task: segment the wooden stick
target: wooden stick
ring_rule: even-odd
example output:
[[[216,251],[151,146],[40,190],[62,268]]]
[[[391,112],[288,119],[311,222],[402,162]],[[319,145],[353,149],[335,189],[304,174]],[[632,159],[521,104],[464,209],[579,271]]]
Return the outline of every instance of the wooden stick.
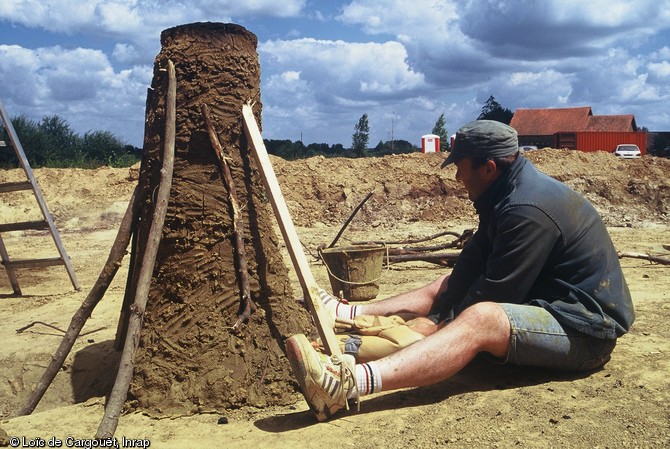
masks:
[[[18,415],[24,415],[31,414],[58,373],[87,320],[91,315],[95,307],[103,297],[120,266],[127,249],[139,204],[137,197],[138,187],[136,187],[121,223],[116,237],[107,260],[95,284],[71,320],[69,327],[45,371],[32,392],[25,406],[19,410]]]
[[[439,251],[440,250],[452,248],[457,248],[459,244],[459,240],[441,245],[425,246],[404,246],[396,248],[389,248],[389,252],[393,254],[410,253]]]
[[[457,253],[436,253],[432,254],[405,254],[389,255],[387,261],[389,263],[416,261],[423,261],[433,263],[444,266],[452,266],[458,258],[459,254]]]
[[[67,334],[67,331],[56,326],[42,321],[33,321],[27,325],[15,330],[17,333],[21,333],[32,327],[36,325],[42,325],[58,331],[63,334]],[[79,334],[79,336],[83,336],[102,330],[107,329],[104,326],[84,333]]]
[[[233,214],[233,234],[235,241],[235,249],[237,261],[241,294],[241,311],[236,322],[232,327],[236,331],[242,324],[248,322],[251,315],[256,310],[256,306],[251,298],[249,283],[248,266],[242,233],[243,226],[240,211],[238,196],[233,181],[231,171],[222,147],[210,118],[207,104],[202,104],[201,109],[211,143],[219,160],[219,169],[229,194],[229,199]]]
[[[130,307],[134,299],[137,285],[137,277],[139,273],[139,264],[137,260],[137,254],[142,251],[139,246],[139,230],[136,229],[137,223],[134,223],[134,231],[131,237],[130,248],[131,252],[130,255],[128,273],[126,281],[125,290],[120,312],[114,344],[114,349],[118,352],[122,351],[125,341],[130,313]]]
[[[251,146],[252,153],[256,160],[261,177],[266,189],[295,270],[303,291],[304,298],[327,353],[331,355],[342,355],[339,346],[339,342],[332,327],[328,326],[329,321],[325,311],[321,305],[318,293],[318,286],[314,278],[303,250],[271,163],[250,104],[245,104],[242,108],[243,117],[246,134]]]
[[[357,213],[367,201],[374,193],[374,189],[358,204],[349,217],[345,222],[339,231],[334,239],[329,246],[329,248],[334,247],[344,231]]]
[[[627,257],[632,258],[642,259],[657,263],[666,265],[670,265],[670,259],[651,255],[643,253],[629,252],[618,252],[618,257],[621,258]]]
[[[152,219],[147,246],[143,258],[135,300],[131,308],[132,313],[128,326],[128,335],[125,342],[116,379],[106,407],[104,415],[96,434],[96,438],[110,438],[114,435],[122,409],[126,399],[134,369],[134,356],[139,343],[139,338],[157,253],[162,234],[171,189],[173,172],[176,126],[176,76],[174,64],[168,59],[168,86],[166,106],[166,116],[163,164],[160,173],[160,180],[156,204]]]
[[[419,243],[435,239],[446,235],[450,235],[458,238],[453,242],[458,242],[462,240],[466,237],[468,238],[472,236],[473,230],[465,230],[462,234],[452,231],[446,231],[442,232],[429,236],[420,238],[403,240],[395,241],[377,241],[357,242],[353,242],[354,245],[370,243],[378,244],[395,245],[399,245],[412,244]]]

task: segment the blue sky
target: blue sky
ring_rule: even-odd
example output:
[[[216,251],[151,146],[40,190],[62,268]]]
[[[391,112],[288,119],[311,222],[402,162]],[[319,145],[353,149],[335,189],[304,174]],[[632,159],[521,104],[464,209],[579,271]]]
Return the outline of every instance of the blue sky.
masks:
[[[151,82],[154,58],[160,50],[160,31],[177,25],[201,21],[238,23],[257,35],[261,68],[264,138],[350,145],[355,125],[364,112],[369,116],[371,147],[381,140],[404,139],[420,146],[420,136],[431,131],[440,114],[444,114],[449,134],[478,115],[490,94],[506,109],[591,106],[595,115],[634,114],[638,125],[657,131],[670,131],[670,0],[365,0],[343,1],[278,0],[3,0],[0,4],[0,97],[12,117],[22,113],[35,121],[52,114],[62,117],[80,134],[93,130],[109,130],[128,144],[142,147],[146,91]]]

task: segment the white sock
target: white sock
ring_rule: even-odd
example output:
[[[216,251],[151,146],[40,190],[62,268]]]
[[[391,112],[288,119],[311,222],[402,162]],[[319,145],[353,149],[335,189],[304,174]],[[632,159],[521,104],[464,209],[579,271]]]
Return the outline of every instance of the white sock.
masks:
[[[379,369],[376,363],[373,361],[368,363],[358,364],[355,367],[357,384],[359,393],[361,396],[375,393],[382,391],[382,381]]]
[[[360,315],[359,306],[353,306],[339,300],[319,287],[318,291],[323,305],[326,310],[333,318],[337,317],[342,318],[352,319],[357,316]]]

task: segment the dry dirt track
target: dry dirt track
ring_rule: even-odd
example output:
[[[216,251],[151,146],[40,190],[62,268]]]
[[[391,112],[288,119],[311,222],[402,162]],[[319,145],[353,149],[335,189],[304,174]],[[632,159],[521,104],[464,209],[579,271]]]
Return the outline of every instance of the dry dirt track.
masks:
[[[498,367],[479,360],[451,380],[431,387],[379,394],[362,400],[361,411],[345,413],[325,424],[316,424],[298,393],[293,406],[227,411],[228,424],[217,424],[220,413],[156,420],[139,413],[122,416],[116,437],[148,438],[154,447],[358,447],[362,448],[449,447],[610,447],[670,447],[670,392],[666,378],[670,370],[670,267],[633,258],[621,261],[636,304],[637,319],[631,332],[620,341],[608,366],[588,376],[565,376],[537,370],[525,372],[511,366]],[[45,193],[83,288],[73,293],[63,267],[19,274],[25,297],[13,298],[5,273],[0,271],[0,315],[3,325],[0,329],[0,427],[11,436],[38,438],[92,437],[99,423],[114,357],[108,342],[113,339],[125,280],[123,269],[87,324],[67,362],[33,416],[14,417],[60,341],[59,332],[38,325],[18,335],[15,330],[34,321],[44,321],[64,329],[99,274],[136,181],[128,180],[128,170],[103,168],[98,170],[35,170],[35,174]],[[359,160],[313,158],[293,163],[272,159],[304,246],[310,251],[320,244],[330,242],[353,208],[372,189],[375,194],[344,235],[341,243],[371,239],[395,239],[429,235],[442,230],[461,231],[475,224],[473,211],[453,178],[453,170],[438,170],[441,157],[416,155]],[[545,150],[527,155],[543,170],[586,195],[604,216],[617,249],[669,256],[663,245],[670,243],[670,181],[670,161],[653,158],[624,162],[604,153],[588,154]],[[445,269],[422,263],[395,264],[383,274],[380,298],[430,281]],[[25,233],[5,241],[15,257],[53,255],[53,246],[49,240]],[[0,204],[1,222],[27,220],[34,206],[27,197],[4,202]],[[320,284],[328,286],[326,269],[313,259],[313,271]],[[0,182],[13,180],[21,174],[17,171],[0,171]]]

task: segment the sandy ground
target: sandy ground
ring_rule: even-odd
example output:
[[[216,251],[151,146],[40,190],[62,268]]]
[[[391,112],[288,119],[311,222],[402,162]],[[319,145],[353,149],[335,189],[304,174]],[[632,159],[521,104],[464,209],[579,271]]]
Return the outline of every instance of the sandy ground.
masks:
[[[249,408],[154,420],[140,411],[121,416],[115,439],[118,446],[129,445],[132,438],[155,447],[296,447],[404,448],[409,447],[600,447],[670,447],[670,394],[667,377],[670,372],[670,266],[625,257],[621,260],[636,306],[637,319],[631,332],[620,340],[608,365],[589,375],[577,376],[491,364],[478,359],[451,380],[433,386],[378,394],[363,398],[359,411],[344,412],[329,422],[317,424],[298,392],[292,405],[261,409]],[[136,180],[128,179],[128,169],[103,168],[96,170],[38,170],[34,171],[59,226],[63,242],[74,264],[82,289],[75,293],[63,267],[21,271],[18,277],[24,296],[15,297],[4,272],[0,271],[1,326],[0,331],[0,427],[21,447],[37,447],[53,438],[62,442],[62,447],[84,447],[96,431],[103,414],[104,398],[114,378],[110,370],[117,356],[111,350],[126,280],[127,260],[88,322],[61,371],[32,415],[16,416],[61,341],[62,332],[38,323],[18,334],[17,329],[39,321],[64,329],[101,272]],[[589,189],[599,210],[612,214],[607,220],[616,249],[670,257],[663,245],[670,243],[667,196],[653,197],[661,204],[641,210],[639,195],[617,197],[614,179],[620,179],[628,193],[643,186],[660,193],[668,190],[666,161],[639,162],[634,174],[615,170],[623,162],[597,157],[593,165],[606,163],[596,175],[582,174],[579,160],[559,174],[564,159],[544,168],[565,182],[578,187],[612,176],[608,189]],[[326,268],[310,254],[318,245],[330,242],[353,207],[370,186],[357,187],[320,176],[319,169],[334,173],[328,162],[316,159],[292,163],[276,161],[279,181],[292,187],[284,190],[318,283],[329,286]],[[383,183],[384,196],[348,228],[340,243],[372,239],[397,239],[430,235],[443,230],[461,231],[476,224],[471,211],[448,219],[434,219],[422,205],[419,215],[411,215],[401,197],[414,196],[418,204],[425,200],[413,189],[394,188],[368,166],[361,168],[349,160],[338,162],[338,172],[347,178],[349,169],[366,173],[365,179]],[[446,270],[420,261],[395,265],[383,272],[379,299],[423,284]],[[2,235],[12,257],[54,257],[54,245],[44,233],[26,232]],[[346,192],[314,219],[304,211],[309,205],[305,189],[292,184],[304,181],[311,185],[331,185],[331,191]],[[3,222],[29,219],[34,210],[29,198],[3,199],[0,208]],[[389,157],[368,164],[415,167],[418,157]],[[0,183],[22,176],[18,170],[0,172]],[[426,162],[425,172],[430,174],[439,160]],[[453,181],[453,173],[441,174],[442,184]]]

